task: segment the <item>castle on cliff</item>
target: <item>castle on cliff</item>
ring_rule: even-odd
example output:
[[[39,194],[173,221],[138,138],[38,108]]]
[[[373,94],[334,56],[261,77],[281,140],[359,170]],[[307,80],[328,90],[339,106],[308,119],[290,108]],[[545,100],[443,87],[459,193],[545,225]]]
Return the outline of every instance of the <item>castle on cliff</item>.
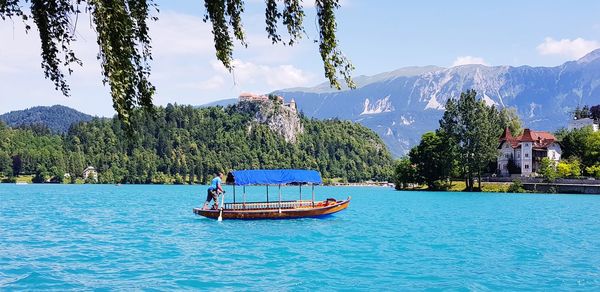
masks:
[[[278,103],[290,109],[295,112],[297,112],[297,106],[295,100],[292,98],[289,103],[285,103],[284,97],[277,95],[261,95],[245,92],[240,94],[238,98],[240,102],[269,102]]]

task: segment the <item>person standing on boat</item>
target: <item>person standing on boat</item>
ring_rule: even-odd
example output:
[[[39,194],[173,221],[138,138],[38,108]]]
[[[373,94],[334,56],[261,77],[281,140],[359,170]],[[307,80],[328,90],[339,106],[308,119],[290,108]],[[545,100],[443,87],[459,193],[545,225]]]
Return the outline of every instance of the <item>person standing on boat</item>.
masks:
[[[212,209],[218,209],[218,196],[223,193],[224,193],[222,186],[222,181],[221,177],[223,176],[223,173],[219,171],[215,175],[215,176],[211,181],[211,183],[208,189],[205,203],[203,207],[203,210],[207,208],[211,200],[215,201],[214,202]]]

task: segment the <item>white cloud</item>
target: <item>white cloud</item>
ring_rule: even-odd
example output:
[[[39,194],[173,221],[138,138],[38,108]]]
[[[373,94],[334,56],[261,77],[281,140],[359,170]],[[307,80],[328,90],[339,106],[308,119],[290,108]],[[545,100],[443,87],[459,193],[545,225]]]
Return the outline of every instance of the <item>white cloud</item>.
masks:
[[[209,23],[203,22],[201,17],[172,12],[164,12],[157,16],[160,18],[155,22],[150,22],[150,34],[152,38],[152,51],[154,56],[162,57],[203,54],[214,54],[214,48],[213,41],[211,37],[211,28]]]
[[[559,55],[577,59],[582,57],[586,54],[595,49],[600,47],[600,43],[596,41],[592,40],[586,40],[582,38],[570,39],[566,39],[556,40],[550,37],[546,37],[543,43],[542,43],[537,46],[537,51],[542,55]]]
[[[200,82],[198,88],[202,90],[213,90],[218,89],[224,86],[225,84],[225,80],[222,76],[216,75],[204,81]]]
[[[483,58],[479,57],[469,56],[458,56],[454,61],[452,65],[452,67],[464,65],[475,64],[488,65]]]
[[[77,56],[84,63],[83,67],[72,64],[73,74],[65,76],[71,89],[71,97],[65,97],[60,92],[55,90],[52,81],[45,79],[41,65],[39,32],[34,24],[31,30],[26,35],[24,25],[19,19],[13,22],[7,22],[0,24],[0,81],[0,87],[2,91],[0,95],[0,113],[40,105],[46,105],[61,104],[80,109],[92,114],[111,115],[113,113],[111,100],[107,88],[102,86],[99,62],[96,58],[98,50],[95,33],[85,21],[80,21],[77,30],[78,41],[71,44]],[[84,19],[88,16],[79,16]]]
[[[34,26],[29,33],[25,34],[25,27],[21,21],[15,21],[12,23],[5,22],[0,24],[0,35],[2,42],[0,49],[0,73],[17,73],[40,68],[41,57],[40,56],[40,49],[39,34]]]
[[[292,65],[279,65],[273,66],[258,64],[251,62],[246,62],[236,59],[232,63],[234,67],[231,75],[219,61],[212,61],[212,68],[218,73],[224,76],[232,76],[233,80],[237,87],[242,88],[262,88],[263,90],[287,88],[291,87],[304,86],[311,84],[315,81],[313,76]]]

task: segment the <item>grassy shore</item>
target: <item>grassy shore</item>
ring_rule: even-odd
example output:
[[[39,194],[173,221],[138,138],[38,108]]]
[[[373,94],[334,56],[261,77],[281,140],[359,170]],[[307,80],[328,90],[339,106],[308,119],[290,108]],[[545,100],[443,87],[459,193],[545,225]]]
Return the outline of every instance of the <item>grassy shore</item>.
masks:
[[[19,183],[32,183],[33,175],[24,175],[22,176],[17,176],[16,178],[16,182]]]
[[[32,183],[33,175],[19,175],[21,176],[14,177],[15,181],[9,183],[28,183],[28,184]],[[8,178],[0,175],[0,182],[7,182]]]
[[[511,184],[512,183],[492,182],[482,182],[482,192],[506,192]],[[466,188],[466,183],[463,181],[452,181],[452,187],[446,191],[455,192],[463,192]],[[417,191],[426,191],[429,189],[424,185],[418,186],[420,187],[405,189],[408,191],[414,190]]]
[[[34,177],[34,175],[20,175],[15,177],[16,183],[24,183],[31,184]],[[81,178],[77,178],[75,184],[84,184],[85,181]],[[0,182],[4,182],[7,177],[4,177],[0,176]],[[69,184],[71,180],[65,179],[63,183],[65,184]],[[12,183],[14,182],[9,182]]]
[[[512,183],[492,182],[482,182],[482,192],[507,192],[508,188],[511,184]],[[463,181],[454,181],[453,180],[451,189],[448,191],[464,191],[466,188],[466,183]],[[477,186],[477,184],[474,185]]]

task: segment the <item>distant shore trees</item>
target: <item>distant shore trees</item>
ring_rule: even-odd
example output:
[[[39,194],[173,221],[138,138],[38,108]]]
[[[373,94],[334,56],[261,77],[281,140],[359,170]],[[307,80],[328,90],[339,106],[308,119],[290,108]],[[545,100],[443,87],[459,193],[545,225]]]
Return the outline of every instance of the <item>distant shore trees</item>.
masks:
[[[557,165],[557,169],[559,177],[577,177],[583,175],[587,175],[593,177],[600,178],[600,174],[595,170],[600,168],[600,131],[594,132],[591,127],[583,127],[585,128],[569,130],[563,129],[556,132],[556,136],[563,148],[562,161]]]
[[[506,126],[516,133],[521,132],[521,123],[514,109],[506,108],[499,110],[494,106],[488,106],[482,99],[478,99],[476,91],[470,90],[462,93],[458,99],[448,99],[445,112],[440,121],[440,127],[434,132],[424,134],[420,143],[409,152],[408,157],[416,172],[412,179],[412,183],[426,183],[430,189],[447,189],[451,178],[459,178],[464,179],[467,191],[481,189],[481,179],[482,173],[494,171],[497,155],[498,137]],[[396,167],[395,180],[404,182],[412,178],[404,177],[406,165],[399,168],[400,164]],[[474,185],[475,178],[478,178],[478,187]]]
[[[572,115],[574,119],[577,119],[590,118],[596,121],[600,121],[600,105],[596,105],[592,106],[584,105],[583,107],[577,106],[574,111],[573,109]]]
[[[451,179],[465,179],[466,191],[481,189],[481,177],[483,173],[494,173],[496,165],[498,138],[505,127],[509,128],[512,133],[522,133],[521,121],[513,108],[504,108],[500,110],[493,106],[487,106],[483,100],[477,98],[477,93],[471,89],[462,93],[458,99],[449,99],[446,104],[446,110],[440,122],[440,126],[436,131],[424,134],[419,144],[411,149],[407,157],[401,159],[396,165],[394,176],[397,189],[404,189],[417,184],[426,184],[430,190],[446,189]],[[538,173],[548,182],[552,182],[559,178],[579,178],[585,175],[600,179],[600,131],[594,132],[590,126],[572,130],[561,129],[555,133],[562,149],[562,161],[555,163],[546,158],[541,158]],[[600,106],[586,107],[575,110],[574,115],[580,118],[600,119]],[[520,174],[520,169],[514,164],[514,160],[510,159],[508,165],[510,174]],[[474,178],[478,178],[478,187],[474,186]]]
[[[448,160],[452,145],[443,140],[443,136],[433,132],[427,132],[422,137],[420,144],[410,150],[409,156],[411,164],[415,166],[415,171],[414,180],[418,183],[425,183],[431,189],[445,189],[453,166]]]
[[[417,170],[415,165],[411,161],[408,157],[402,157],[396,162],[394,170],[394,174],[393,183],[395,184],[395,188],[399,190],[402,189],[406,189],[412,186],[417,183],[418,179],[417,178]]]
[[[86,166],[93,166],[97,170],[99,183],[205,184],[217,170],[268,168],[303,168],[320,170],[324,178],[338,178],[342,181],[357,182],[370,180],[388,181],[393,173],[392,157],[381,139],[370,129],[350,121],[301,119],[305,132],[297,137],[296,143],[287,142],[267,126],[253,120],[255,113],[235,106],[224,107],[195,108],[191,106],[167,105],[167,107],[156,107],[153,114],[140,110],[135,111],[131,121],[136,130],[129,139],[119,119],[98,119],[73,125],[66,135],[53,134],[48,131],[35,132],[28,128],[9,128],[0,122],[0,166],[0,178],[10,181],[16,175],[33,175],[34,182],[83,182],[82,172]]]

